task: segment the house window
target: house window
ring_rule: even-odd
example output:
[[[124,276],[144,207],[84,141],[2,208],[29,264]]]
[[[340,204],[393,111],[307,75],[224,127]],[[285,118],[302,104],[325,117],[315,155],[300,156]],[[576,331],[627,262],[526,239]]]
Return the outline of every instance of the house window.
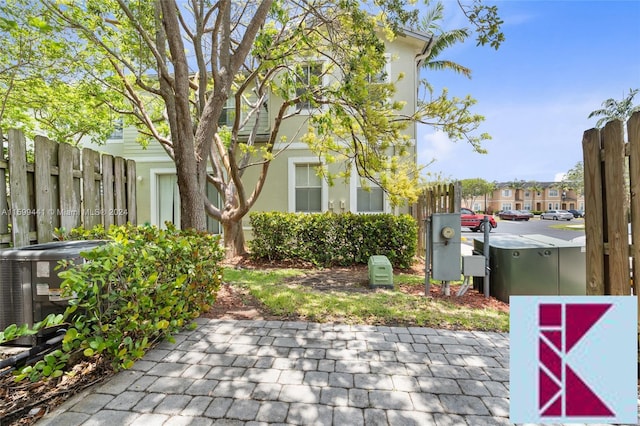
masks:
[[[380,213],[384,211],[384,193],[382,188],[371,183],[368,188],[364,188],[358,185],[357,192],[357,212],[361,213],[364,212],[378,212]]]
[[[560,209],[560,205],[559,203],[555,203],[555,207],[553,207],[557,210]]]
[[[530,211],[531,209],[531,204],[529,203],[524,203],[524,210]]]
[[[551,197],[558,197],[559,193],[557,189],[549,189],[548,194]]]
[[[500,208],[504,211],[505,210],[511,210],[512,208],[512,204],[510,203],[502,203],[502,208]]]
[[[502,196],[505,197],[510,197],[512,196],[512,192],[511,189],[503,189],[502,192]]]
[[[234,124],[236,114],[235,111],[235,97],[231,97],[227,99],[227,100],[220,115],[218,122],[218,126],[222,127],[223,126],[227,127],[232,128]]]
[[[390,83],[390,55],[385,54],[385,64],[382,69],[378,73],[374,74],[369,74],[367,77],[367,81],[369,84],[368,88],[368,92],[370,99],[376,100],[382,102],[385,100],[389,93],[385,90],[383,85]]]
[[[316,169],[320,164],[295,164],[295,212],[322,212],[322,180],[317,174]]]
[[[307,111],[315,106],[313,100],[314,94],[312,93],[322,85],[322,70],[323,66],[322,62],[308,62],[300,66],[300,71],[297,77],[298,81],[297,84],[301,86],[296,88],[296,96],[303,98],[296,106],[296,111]]]
[[[552,203],[548,203],[548,210],[552,210],[553,208],[553,207]]]
[[[527,191],[524,192],[524,196],[526,197],[530,197],[531,196],[531,192],[527,190]]]
[[[119,140],[123,139],[123,119],[121,118],[117,118],[119,119],[114,120],[114,129],[110,136],[107,138],[110,140]]]
[[[474,211],[482,211],[483,209],[481,204],[479,203],[474,203],[473,208]]]

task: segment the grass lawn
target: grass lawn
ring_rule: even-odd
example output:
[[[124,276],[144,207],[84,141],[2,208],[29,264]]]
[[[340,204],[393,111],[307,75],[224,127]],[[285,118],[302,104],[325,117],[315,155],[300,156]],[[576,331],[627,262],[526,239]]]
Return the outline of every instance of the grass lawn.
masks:
[[[297,284],[295,277],[305,275],[303,270],[289,269],[255,270],[226,268],[224,272],[224,281],[231,284],[248,290],[249,294],[258,300],[274,315],[295,316],[307,321],[400,326],[420,326],[438,328],[509,332],[509,314],[498,309],[469,307],[438,298],[428,298],[416,291],[408,292],[399,290],[400,285],[405,289],[424,289],[424,277],[418,275],[402,274],[394,276],[395,289],[381,290],[360,289],[360,291],[328,290],[319,290],[309,286]]]

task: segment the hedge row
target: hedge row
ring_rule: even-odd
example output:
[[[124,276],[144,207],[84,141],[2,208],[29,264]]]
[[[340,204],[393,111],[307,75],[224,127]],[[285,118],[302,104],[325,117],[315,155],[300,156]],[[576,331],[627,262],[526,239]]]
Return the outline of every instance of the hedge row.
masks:
[[[254,212],[249,215],[254,238],[248,243],[252,256],[257,259],[276,260],[296,260],[310,262],[317,266],[325,267],[334,265],[347,266],[355,264],[366,264],[371,255],[386,255],[394,267],[406,268],[412,264],[416,252],[417,238],[417,224],[410,215],[395,216],[390,214],[358,215],[349,213],[339,214],[330,213],[318,214],[305,214],[274,212]]]

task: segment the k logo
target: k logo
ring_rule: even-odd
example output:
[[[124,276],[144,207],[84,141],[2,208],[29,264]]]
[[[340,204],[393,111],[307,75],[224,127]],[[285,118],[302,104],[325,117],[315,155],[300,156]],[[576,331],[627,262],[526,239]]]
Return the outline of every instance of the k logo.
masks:
[[[510,336],[511,354],[510,372],[511,380],[510,389],[511,421],[515,423],[604,422],[637,423],[637,331],[636,322],[637,300],[633,297],[590,296],[554,297],[515,296],[510,298],[511,312]]]
[[[565,359],[565,355],[569,353],[580,340],[605,313],[613,305],[609,304],[553,304],[539,304],[539,388],[538,386],[540,417],[585,416],[614,416],[614,414],[579,376],[574,371]]]

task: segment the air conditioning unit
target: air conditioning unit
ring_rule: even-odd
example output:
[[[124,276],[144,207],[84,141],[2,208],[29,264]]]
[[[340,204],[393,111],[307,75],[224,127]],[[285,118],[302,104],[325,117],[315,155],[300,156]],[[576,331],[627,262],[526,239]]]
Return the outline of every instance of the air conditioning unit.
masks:
[[[39,244],[17,248],[0,250],[0,330],[4,330],[8,326],[12,324],[22,325],[26,323],[30,326],[42,320],[49,314],[63,313],[69,303],[67,298],[62,297],[60,286],[62,281],[57,274],[61,271],[55,269],[61,259],[66,259],[76,263],[85,262],[79,253],[89,251],[107,242],[102,240],[83,240],[81,241],[65,241]],[[36,344],[37,337],[23,337],[12,343],[19,345],[31,345]]]

